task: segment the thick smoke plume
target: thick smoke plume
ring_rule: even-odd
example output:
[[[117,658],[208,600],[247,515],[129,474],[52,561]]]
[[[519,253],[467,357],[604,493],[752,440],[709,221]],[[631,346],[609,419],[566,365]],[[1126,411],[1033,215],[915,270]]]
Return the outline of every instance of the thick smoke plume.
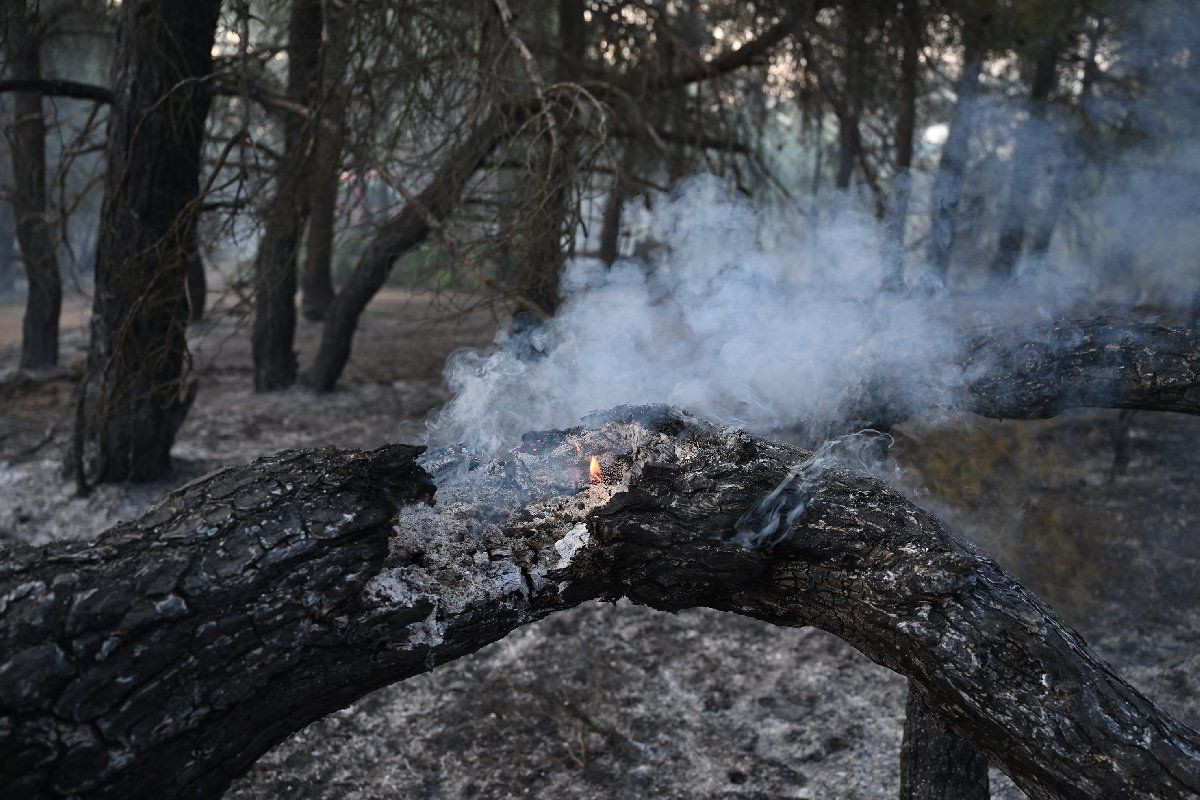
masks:
[[[501,333],[495,352],[463,352],[450,359],[445,374],[455,397],[431,427],[433,443],[465,442],[478,451],[493,452],[514,442],[525,431],[571,425],[588,412],[625,403],[665,402],[713,419],[758,431],[836,425],[871,386],[886,385],[889,392],[920,392],[926,404],[950,402],[955,343],[928,293],[894,294],[879,291],[890,268],[881,226],[870,216],[846,209],[814,226],[796,224],[797,215],[760,210],[709,175],[688,180],[654,210],[650,236],[661,245],[648,264],[622,260],[609,269],[595,261],[580,259],[570,264],[561,283],[566,302],[549,324],[516,334]]]

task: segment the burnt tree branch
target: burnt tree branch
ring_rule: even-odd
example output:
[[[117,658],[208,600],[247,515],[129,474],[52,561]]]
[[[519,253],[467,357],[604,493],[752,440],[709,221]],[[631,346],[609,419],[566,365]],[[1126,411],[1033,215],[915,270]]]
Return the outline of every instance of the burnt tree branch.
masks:
[[[1074,408],[1103,408],[1200,414],[1200,335],[1193,329],[1107,318],[1081,320],[1068,320],[988,330],[969,339],[961,351],[955,390],[948,398],[935,385],[925,392],[919,383],[893,382],[871,386],[849,417],[859,423],[885,428],[929,410],[929,397],[936,397],[954,410],[968,411],[991,419],[1045,419]]]
[[[456,448],[428,455],[418,469],[415,449],[394,446],[368,453],[293,451],[214,474],[177,491],[139,521],[114,528],[91,546],[70,542],[6,553],[0,568],[0,781],[29,795],[213,797],[286,734],[374,689],[474,651],[524,624],[591,598],[626,598],[668,611],[703,605],[789,626],[816,625],[841,637],[878,663],[904,674],[943,727],[973,744],[1034,798],[1185,798],[1200,790],[1200,736],[1169,717],[1117,675],[1053,612],[984,554],[882,483],[845,469],[804,466],[808,453],[663,409],[618,409],[575,429],[532,434],[502,459],[480,464]],[[755,519],[781,521],[768,546],[756,545],[742,515],[780,485],[786,503]],[[603,462],[604,483],[588,483],[586,458],[594,454]],[[428,474],[437,485],[437,507],[415,503],[431,491]]]

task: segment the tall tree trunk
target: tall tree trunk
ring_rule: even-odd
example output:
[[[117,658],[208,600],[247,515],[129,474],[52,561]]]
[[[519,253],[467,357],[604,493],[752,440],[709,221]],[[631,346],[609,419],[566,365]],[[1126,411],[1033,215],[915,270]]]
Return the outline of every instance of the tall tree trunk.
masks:
[[[551,111],[557,131],[556,140],[547,135],[539,144],[540,172],[546,176],[544,180],[531,179],[526,182],[533,194],[525,199],[532,212],[521,224],[521,262],[516,271],[515,292],[544,312],[553,312],[559,303],[558,284],[564,259],[573,248],[575,215],[573,185],[579,168],[580,140],[570,129],[569,115],[557,108]],[[585,52],[586,34],[582,0],[558,0],[559,56],[556,73],[561,82],[576,81],[581,75]]]
[[[903,281],[903,260],[906,226],[912,186],[911,168],[913,160],[920,63],[919,56],[923,41],[919,0],[903,0],[900,19],[902,50],[900,70],[900,93],[896,132],[896,174],[894,179],[888,221],[889,245],[891,252],[886,283],[889,287],[899,287]]]
[[[1068,185],[1071,169],[1067,163],[1060,163],[1054,166],[1050,185],[1044,205],[1033,226],[1028,251],[1032,258],[1041,258],[1048,250],[1067,199]],[[1100,41],[1107,28],[1102,17],[1088,33],[1089,43],[1085,62],[1079,103],[1086,121],[1089,114],[1089,106],[1094,94],[1096,81],[1101,73],[1097,58]]]
[[[332,269],[337,201],[340,182],[342,136],[340,132],[325,132],[318,138],[309,194],[309,208],[306,255],[302,275],[302,312],[307,320],[323,321],[334,296]]]
[[[0,195],[4,195],[0,200],[0,294],[7,293],[15,287],[17,272],[16,226],[14,211],[11,199],[12,188],[11,159],[0,158]],[[0,120],[6,119],[9,109],[6,97],[0,97]]]
[[[298,116],[290,115],[284,121],[284,151],[276,169],[273,195],[264,214],[265,222],[255,264],[255,312],[252,336],[255,390],[262,392],[286,388],[295,381],[297,369],[294,342],[296,319],[297,253],[307,211],[307,193],[312,162],[312,137],[316,128]],[[321,0],[293,0],[289,29],[287,96],[304,107],[310,105],[313,94],[313,84],[318,75],[323,17]]]
[[[96,262],[95,291],[87,367],[79,391],[72,450],[69,465],[82,489],[94,482],[155,479],[169,470],[171,445],[194,396],[195,384],[184,389],[185,328],[188,308],[185,283],[198,203],[200,161],[209,97],[202,84],[211,71],[211,52],[221,0],[125,0],[121,7],[112,82],[114,102],[109,116],[105,189]]]
[[[1057,37],[1045,44],[1035,61],[1029,96],[1030,103],[1029,118],[1018,133],[1016,146],[1013,153],[1009,192],[1000,231],[996,252],[991,265],[992,274],[1001,281],[1012,277],[1024,243],[1035,178],[1042,161],[1042,128],[1046,123],[1045,105],[1056,83],[1058,56],[1063,43]]]
[[[343,120],[345,100],[342,84],[348,53],[343,36],[345,28],[341,15],[326,13],[321,48],[321,102],[318,111],[322,127],[316,137],[308,194],[308,221],[306,255],[302,273],[302,314],[311,321],[323,320],[334,295],[332,268],[337,204],[345,133]]]
[[[398,258],[425,240],[430,232],[455,208],[470,178],[497,144],[521,125],[511,114],[495,113],[482,120],[462,142],[452,149],[425,189],[392,218],[379,228],[361,255],[353,271],[330,305],[324,324],[321,342],[317,354],[302,378],[304,384],[319,391],[332,391],[348,361],[358,320],[370,300],[383,285],[392,266]]]
[[[835,176],[835,188],[849,189],[854,167],[860,157],[861,137],[859,127],[864,103],[865,73],[868,50],[866,39],[869,27],[866,17],[869,9],[860,3],[848,3],[843,11],[847,18],[844,28],[846,40],[845,78],[843,98],[840,105],[838,143],[838,166]]]
[[[623,207],[628,193],[626,177],[623,173],[629,159],[628,152],[618,163],[614,164],[614,174],[609,193],[603,210],[598,255],[601,261],[608,266],[612,266],[619,256],[620,235]]]
[[[12,191],[17,236],[28,281],[28,291],[22,327],[22,347],[19,364],[22,369],[45,369],[58,364],[58,331],[62,294],[59,270],[49,222],[45,181],[45,127],[41,92],[14,92],[13,104],[13,120],[7,133],[11,149],[13,182]],[[40,80],[40,44],[35,13],[21,3],[8,5],[5,48],[13,78],[20,80]]]
[[[940,158],[931,198],[931,217],[927,255],[930,266],[936,275],[944,281],[949,270],[951,252],[954,242],[958,208],[962,197],[976,110],[973,105],[978,92],[984,54],[981,34],[969,20],[963,27],[964,46],[962,74],[959,79],[956,104]]]

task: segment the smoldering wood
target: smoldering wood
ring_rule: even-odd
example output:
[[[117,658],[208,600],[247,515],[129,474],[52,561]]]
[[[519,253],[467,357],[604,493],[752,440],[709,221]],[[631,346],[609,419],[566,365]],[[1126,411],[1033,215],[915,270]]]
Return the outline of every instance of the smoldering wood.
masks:
[[[983,553],[874,478],[832,465],[807,475],[802,494],[788,497],[786,534],[770,547],[752,546],[738,520],[809,454],[794,448],[659,408],[617,409],[570,430],[533,433],[502,458],[481,464],[457,447],[414,459],[419,450],[396,445],[371,452],[292,451],[217,473],[176,491],[140,520],[113,528],[93,545],[68,542],[7,552],[0,567],[0,780],[28,795],[215,797],[262,753],[293,731],[371,690],[470,653],[529,622],[590,599],[625,598],[669,612],[702,605],[788,626],[814,625],[841,637],[878,663],[905,675],[944,729],[968,741],[1035,798],[1185,798],[1200,790],[1200,736],[1171,718],[1120,678],[1054,613]],[[602,463],[603,483],[589,483],[586,464],[594,454]],[[437,483],[437,506],[423,504]]]

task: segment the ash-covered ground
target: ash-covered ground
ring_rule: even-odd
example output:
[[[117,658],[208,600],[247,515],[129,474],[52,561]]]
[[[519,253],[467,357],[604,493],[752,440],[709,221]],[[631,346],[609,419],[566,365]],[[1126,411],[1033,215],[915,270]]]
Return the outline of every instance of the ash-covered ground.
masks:
[[[707,610],[668,615],[629,605],[590,604],[524,629],[474,655],[374,694],[300,732],[268,754],[228,793],[230,798],[642,798],[894,798],[898,789],[898,754],[903,721],[904,681],[821,631],[783,629]],[[1200,719],[1200,420],[1179,415],[1082,411],[1044,422],[1000,423],[962,416],[924,421],[899,429],[894,449],[906,491],[983,545],[1049,601],[1136,686],[1192,727]],[[359,330],[354,358],[338,392],[322,397],[300,389],[261,397],[251,392],[247,326],[229,311],[192,332],[200,394],[179,438],[177,476],[157,485],[104,487],[81,499],[58,471],[86,335],[81,328],[65,331],[63,373],[34,381],[15,376],[16,344],[0,344],[0,542],[93,536],[117,520],[138,514],[171,487],[212,469],[286,447],[322,445],[361,447],[418,438],[426,415],[446,399],[440,368],[451,349],[490,342],[497,321],[483,311],[460,318],[454,308],[465,300],[388,291],[371,305]],[[311,355],[320,328],[301,322],[300,363]],[[995,797],[1021,797],[1005,779],[994,775]]]

